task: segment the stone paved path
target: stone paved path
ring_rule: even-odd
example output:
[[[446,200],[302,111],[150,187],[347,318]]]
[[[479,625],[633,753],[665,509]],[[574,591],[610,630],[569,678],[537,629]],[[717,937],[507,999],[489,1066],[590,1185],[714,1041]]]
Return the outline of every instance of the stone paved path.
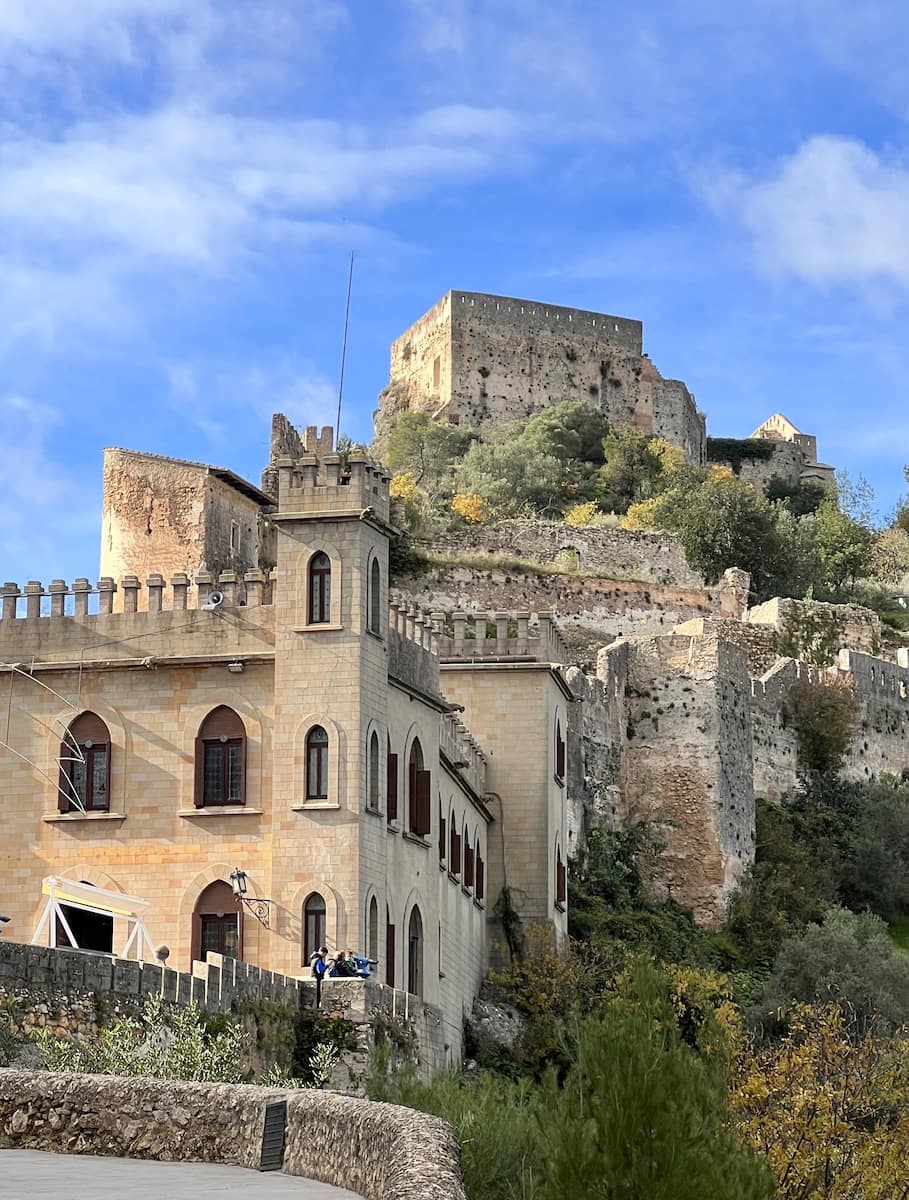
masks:
[[[337,1200],[362,1200],[354,1192],[276,1172],[261,1173],[232,1166],[165,1162],[76,1155],[63,1155],[27,1150],[0,1150],[0,1197],[4,1200],[167,1200]]]

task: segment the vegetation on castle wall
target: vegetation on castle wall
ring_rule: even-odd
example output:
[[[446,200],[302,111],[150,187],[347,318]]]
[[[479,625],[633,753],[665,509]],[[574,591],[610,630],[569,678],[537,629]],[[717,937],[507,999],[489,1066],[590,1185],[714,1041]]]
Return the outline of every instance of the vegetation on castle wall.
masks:
[[[727,464],[735,474],[739,475],[744,462],[769,461],[773,456],[777,442],[765,439],[742,439],[707,437],[706,442],[706,455],[708,462]]]
[[[787,694],[783,710],[784,720],[794,727],[798,739],[799,761],[805,771],[836,773],[841,767],[856,728],[858,709],[851,683],[847,680],[829,680],[819,682],[803,679],[794,684]]]

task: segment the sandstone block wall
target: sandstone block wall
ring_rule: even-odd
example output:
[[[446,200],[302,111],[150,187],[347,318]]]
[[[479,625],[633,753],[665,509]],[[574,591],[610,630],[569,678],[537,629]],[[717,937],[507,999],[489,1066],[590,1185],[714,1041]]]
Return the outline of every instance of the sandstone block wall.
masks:
[[[612,423],[627,422],[648,433],[659,435],[683,448],[689,461],[703,462],[706,422],[683,382],[664,379],[642,351],[642,323],[621,317],[493,295],[457,291],[448,294],[391,345],[390,383],[376,415],[376,434],[384,437],[401,409],[423,409],[440,418],[473,426],[487,419],[498,423],[521,419],[561,401],[583,399],[602,410]]]
[[[732,470],[744,482],[750,483],[760,493],[765,494],[772,479],[777,479],[789,487],[795,487],[802,477],[806,460],[805,452],[797,442],[762,440],[756,442],[757,449],[753,456],[746,455],[736,461],[711,459],[712,465],[724,466]],[[740,447],[747,449],[752,439],[737,440]]]
[[[168,1082],[156,1080],[6,1070],[0,1072],[0,1134],[6,1146],[52,1151],[166,1160],[225,1163],[254,1169],[259,1165],[266,1104],[283,1101],[288,1105],[283,1171],[353,1190],[371,1200],[465,1200],[455,1133],[444,1121],[408,1109],[309,1090],[290,1092],[246,1085]]]

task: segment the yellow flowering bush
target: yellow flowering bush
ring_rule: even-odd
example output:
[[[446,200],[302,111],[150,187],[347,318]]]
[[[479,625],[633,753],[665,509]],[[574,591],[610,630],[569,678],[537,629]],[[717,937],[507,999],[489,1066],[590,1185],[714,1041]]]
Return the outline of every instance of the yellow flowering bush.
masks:
[[[464,492],[454,496],[451,502],[451,509],[460,518],[471,524],[482,524],[488,520],[490,515],[488,507],[484,499],[474,492]]]
[[[414,473],[410,471],[405,471],[392,476],[389,489],[391,497],[403,500],[407,503],[415,501],[418,495],[417,483]]]
[[[659,527],[656,518],[656,514],[663,499],[661,495],[630,505],[622,520],[621,527],[627,530],[651,530]]]

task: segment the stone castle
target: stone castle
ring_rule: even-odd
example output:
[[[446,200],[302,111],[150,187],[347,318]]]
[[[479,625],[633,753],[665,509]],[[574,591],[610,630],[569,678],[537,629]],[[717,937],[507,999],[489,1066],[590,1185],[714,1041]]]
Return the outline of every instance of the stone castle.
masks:
[[[787,695],[798,680],[851,685],[861,716],[845,769],[855,779],[908,769],[909,658],[866,609],[830,609],[833,663],[821,669],[790,637],[797,601],[749,606],[749,578],[733,566],[712,586],[690,568],[674,536],[516,520],[435,540],[436,565],[416,576],[389,580],[389,542],[396,534],[387,472],[363,452],[336,453],[331,429],[298,431],[280,414],[273,419],[271,459],[257,487],[224,468],[117,449],[105,451],[100,578],[0,588],[0,671],[8,680],[0,769],[9,801],[2,860],[17,939],[109,952],[125,944],[139,917],[179,971],[223,955],[290,978],[305,975],[312,949],[350,947],[378,960],[378,979],[416,1015],[427,1056],[437,1064],[460,1053],[462,1023],[488,966],[515,935],[501,903],[522,922],[548,925],[557,940],[567,933],[567,865],[592,823],[660,822],[667,844],[653,887],[716,922],[754,855],[754,797],[782,797],[797,781],[800,745],[787,715]],[[664,380],[643,354],[637,321],[455,291],[393,344],[391,379],[376,417],[380,434],[404,408],[422,408],[444,422],[508,421],[585,394],[608,414],[678,444],[694,463],[708,458],[705,423],[684,383]],[[744,441],[735,466],[766,487],[768,462],[786,463],[792,480],[827,478],[813,439],[777,415]]]

